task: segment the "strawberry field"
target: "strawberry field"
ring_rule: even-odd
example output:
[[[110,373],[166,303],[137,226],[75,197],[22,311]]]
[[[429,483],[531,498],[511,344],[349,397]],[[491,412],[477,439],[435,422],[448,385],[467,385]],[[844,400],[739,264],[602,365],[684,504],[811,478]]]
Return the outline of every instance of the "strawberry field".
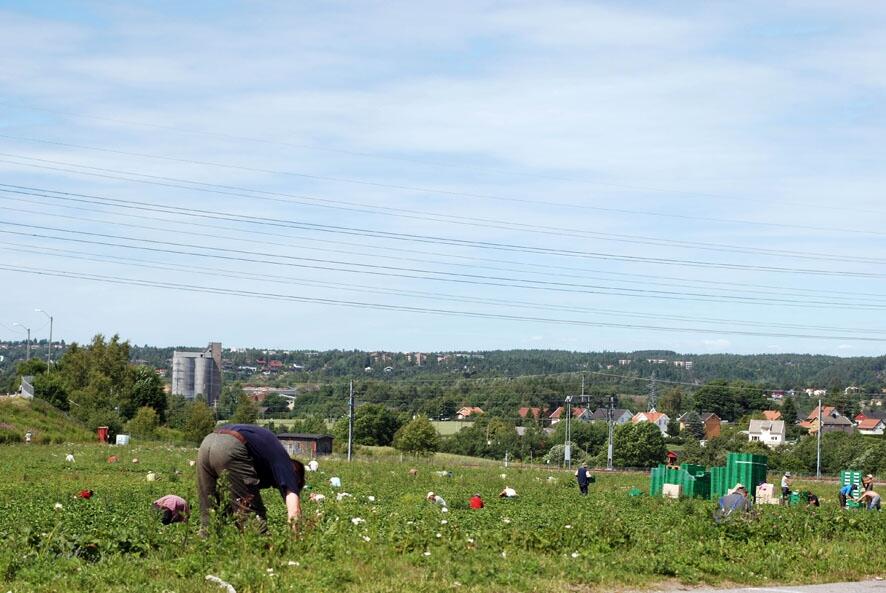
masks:
[[[224,586],[205,578],[211,574],[239,591],[380,591],[427,592],[452,591],[577,591],[648,587],[666,580],[691,584],[846,581],[886,572],[886,517],[881,513],[839,512],[833,485],[812,486],[822,498],[821,509],[762,507],[753,519],[714,524],[710,501],[670,501],[628,495],[632,486],[647,492],[648,478],[639,474],[598,475],[588,497],[580,497],[570,474],[539,469],[446,467],[425,460],[405,464],[382,457],[352,462],[321,460],[319,472],[309,473],[301,532],[294,538],[284,525],[285,511],[277,492],[265,490],[271,533],[266,536],[216,521],[208,538],[198,538],[196,523],[162,526],[150,502],[167,493],[181,494],[195,506],[194,449],[148,446],[120,448],[95,445],[0,446],[0,539],[0,577],[4,591],[125,591],[226,592]],[[424,500],[428,490],[440,494],[449,503],[448,512]],[[467,501],[477,491],[486,499],[486,509],[469,510]],[[505,484],[516,489],[520,497],[508,501],[496,498]],[[76,498],[84,488],[95,491],[91,499]],[[324,494],[323,502],[307,501],[308,493]],[[329,487],[331,476],[341,477],[342,488]],[[106,460],[112,453],[120,458],[115,464]],[[450,469],[451,477],[436,474]]]

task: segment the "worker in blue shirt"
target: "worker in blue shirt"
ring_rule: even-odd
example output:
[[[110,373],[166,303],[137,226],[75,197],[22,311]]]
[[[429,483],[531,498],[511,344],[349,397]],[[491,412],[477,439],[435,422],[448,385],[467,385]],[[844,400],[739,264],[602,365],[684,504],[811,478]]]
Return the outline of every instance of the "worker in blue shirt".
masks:
[[[304,465],[299,461],[291,458],[274,433],[262,427],[244,424],[234,424],[223,426],[205,437],[199,449],[197,461],[197,475],[202,531],[204,535],[208,526],[211,506],[219,506],[218,480],[223,472],[227,474],[231,503],[228,507],[220,510],[224,513],[237,515],[238,522],[242,527],[244,518],[250,515],[258,516],[260,531],[266,531],[266,509],[261,497],[260,489],[273,487],[278,489],[285,503],[289,522],[294,532],[301,514],[300,495],[305,480]]]
[[[854,498],[854,493],[858,486],[853,483],[844,486],[840,488],[839,493],[839,502],[841,508],[846,508],[847,498]]]

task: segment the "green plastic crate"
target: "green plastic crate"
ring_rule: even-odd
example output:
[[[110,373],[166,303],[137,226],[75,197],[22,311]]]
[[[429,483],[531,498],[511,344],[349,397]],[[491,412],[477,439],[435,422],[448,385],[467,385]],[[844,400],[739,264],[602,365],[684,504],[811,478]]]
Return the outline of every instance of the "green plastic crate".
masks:
[[[840,472],[840,485],[843,486],[854,484],[858,485],[860,490],[863,476],[863,472],[858,470],[844,470]]]
[[[665,464],[661,464],[652,470],[650,476],[650,496],[661,496],[664,484],[676,484],[681,486],[682,496],[708,498],[710,494],[710,481],[709,476],[702,466],[695,466],[689,469],[695,470],[695,474],[682,467],[678,469],[668,468]]]
[[[768,469],[768,457],[761,455],[731,452],[727,454],[726,480],[724,485],[727,491],[739,483],[746,487],[749,493],[755,493],[757,485],[766,482]]]
[[[790,505],[807,504],[808,502],[808,493],[804,491],[793,491],[789,496],[789,501],[788,501]]]
[[[709,474],[710,476],[710,498],[715,500],[725,495],[727,490],[726,483],[726,466],[715,466],[710,468]]]

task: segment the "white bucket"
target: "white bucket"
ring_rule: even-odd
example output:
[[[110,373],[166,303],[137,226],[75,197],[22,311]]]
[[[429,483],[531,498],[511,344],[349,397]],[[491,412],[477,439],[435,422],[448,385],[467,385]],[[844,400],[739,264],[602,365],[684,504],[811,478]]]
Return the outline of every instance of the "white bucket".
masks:
[[[117,434],[116,437],[116,445],[120,446],[124,446],[129,445],[130,439],[130,435],[124,434]]]

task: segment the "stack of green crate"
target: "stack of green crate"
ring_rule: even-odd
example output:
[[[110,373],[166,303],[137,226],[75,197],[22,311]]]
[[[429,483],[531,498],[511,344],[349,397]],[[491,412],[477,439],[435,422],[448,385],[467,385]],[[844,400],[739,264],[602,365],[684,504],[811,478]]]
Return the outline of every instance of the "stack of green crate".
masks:
[[[709,476],[704,467],[690,464],[684,464],[678,469],[661,464],[651,470],[650,496],[661,496],[664,484],[676,484],[681,486],[681,495],[687,497],[697,497],[708,498],[710,493],[710,481]]]
[[[727,455],[726,476],[725,486],[727,490],[733,488],[736,484],[740,483],[746,487],[749,493],[753,496],[756,491],[757,485],[766,482],[768,467],[768,457],[761,455],[729,452]]]
[[[726,466],[716,466],[710,468],[709,474],[710,476],[710,498],[714,500],[718,499],[726,494],[727,490],[726,483]]]
[[[840,472],[840,487],[855,483],[858,487],[859,494],[862,490],[862,480],[863,472],[858,470],[844,470]],[[857,502],[852,500],[847,500],[847,508],[860,508],[861,505]]]

